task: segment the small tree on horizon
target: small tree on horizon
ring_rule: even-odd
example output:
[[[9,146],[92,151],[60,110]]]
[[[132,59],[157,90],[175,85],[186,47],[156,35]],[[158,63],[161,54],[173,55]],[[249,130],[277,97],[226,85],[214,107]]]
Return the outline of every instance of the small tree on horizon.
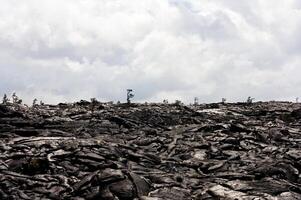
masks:
[[[36,98],[33,100],[32,107],[36,107],[37,106],[37,102],[38,100]]]
[[[252,104],[254,99],[254,97],[253,99],[250,95],[247,99],[247,103],[250,104]]]
[[[97,103],[99,103],[96,98],[92,98],[90,99],[91,103],[91,111],[93,114]]]
[[[22,104],[23,100],[17,96],[15,92],[12,94],[12,98],[13,104],[18,105]]]
[[[131,102],[131,100],[130,99],[134,97],[134,94],[132,92],[134,91],[131,89],[127,89],[127,103],[130,104]]]
[[[18,100],[18,97],[15,92],[12,94],[12,100],[14,104],[16,104]]]
[[[181,106],[184,105],[180,100],[175,100],[175,103],[173,104]]]
[[[226,98],[222,98],[222,104],[225,104],[226,102]]]
[[[194,106],[198,106],[199,105],[199,101],[198,97],[195,97],[194,100]]]
[[[8,99],[6,94],[4,94],[2,102],[3,104],[7,104],[9,101],[9,99]]]

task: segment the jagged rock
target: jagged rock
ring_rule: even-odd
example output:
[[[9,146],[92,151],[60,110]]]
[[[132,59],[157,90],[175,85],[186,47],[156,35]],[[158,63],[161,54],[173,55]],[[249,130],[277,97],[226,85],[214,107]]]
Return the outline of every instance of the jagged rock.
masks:
[[[293,111],[292,110],[291,116],[297,119],[300,119],[301,117],[301,109],[297,109]]]
[[[297,193],[291,192],[284,192],[280,194],[276,197],[276,198],[283,200],[301,200],[301,195]]]
[[[234,200],[252,200],[258,198],[258,196],[249,195],[246,193],[241,192],[229,189],[229,188],[224,187],[220,185],[216,185],[216,186],[211,187],[208,191],[213,197],[221,199]]]
[[[284,102],[263,102],[248,104],[243,103],[211,104],[188,106],[172,104],[118,104],[82,101],[74,104],[44,105],[30,108],[9,104],[0,106],[0,199],[60,199],[81,200],[86,199],[123,200],[138,199],[144,200],[219,199],[265,199],[272,200],[293,199],[298,200],[301,196],[301,152],[300,105]]]
[[[187,200],[192,199],[190,194],[188,190],[176,187],[171,187],[173,188],[166,188],[158,189],[149,193],[150,197],[157,197],[162,199],[171,200]]]
[[[301,150],[294,149],[290,149],[292,150],[289,150],[286,154],[290,157],[296,160],[301,160]]]

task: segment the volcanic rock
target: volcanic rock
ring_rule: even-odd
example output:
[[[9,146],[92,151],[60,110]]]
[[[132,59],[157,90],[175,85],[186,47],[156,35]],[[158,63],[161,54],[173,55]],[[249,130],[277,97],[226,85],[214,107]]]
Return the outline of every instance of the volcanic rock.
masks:
[[[87,199],[124,200],[139,199],[143,200],[236,199],[259,199],[278,200],[301,199],[301,104],[286,102],[229,103],[202,104],[195,106],[187,106],[179,104],[119,104],[82,101],[75,103],[66,103],[55,105],[38,105],[31,107],[9,104],[0,106],[0,199],[61,199],[80,200]]]

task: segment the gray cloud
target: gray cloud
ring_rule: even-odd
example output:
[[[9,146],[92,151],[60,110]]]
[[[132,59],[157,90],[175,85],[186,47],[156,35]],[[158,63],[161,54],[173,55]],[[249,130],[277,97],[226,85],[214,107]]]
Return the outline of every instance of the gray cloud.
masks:
[[[28,102],[36,97],[47,102],[56,103],[60,101],[73,101],[95,97],[104,101],[113,100],[124,100],[125,88],[134,88],[137,101],[156,101],[180,99],[188,103],[197,95],[202,102],[218,101],[225,96],[229,101],[243,101],[250,95],[259,100],[294,100],[301,92],[299,74],[301,74],[300,43],[299,35],[301,24],[300,3],[296,0],[241,1],[229,0],[214,1],[204,0],[105,0],[101,1],[91,0],[46,0],[42,2],[37,0],[20,1],[12,0],[0,0],[0,93],[11,93],[15,91]]]

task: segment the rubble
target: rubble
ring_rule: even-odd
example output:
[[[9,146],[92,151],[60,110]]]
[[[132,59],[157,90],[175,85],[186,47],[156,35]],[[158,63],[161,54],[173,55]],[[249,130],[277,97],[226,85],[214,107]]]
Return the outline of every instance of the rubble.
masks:
[[[0,199],[61,199],[80,200],[85,199],[126,200],[135,199],[147,200],[232,199],[249,200],[253,199],[282,200],[301,199],[301,104],[286,102],[218,103],[187,106],[178,103],[172,104],[165,103],[159,104],[118,104],[82,101],[76,103],[52,105],[45,104],[28,107],[7,102],[0,105]]]

